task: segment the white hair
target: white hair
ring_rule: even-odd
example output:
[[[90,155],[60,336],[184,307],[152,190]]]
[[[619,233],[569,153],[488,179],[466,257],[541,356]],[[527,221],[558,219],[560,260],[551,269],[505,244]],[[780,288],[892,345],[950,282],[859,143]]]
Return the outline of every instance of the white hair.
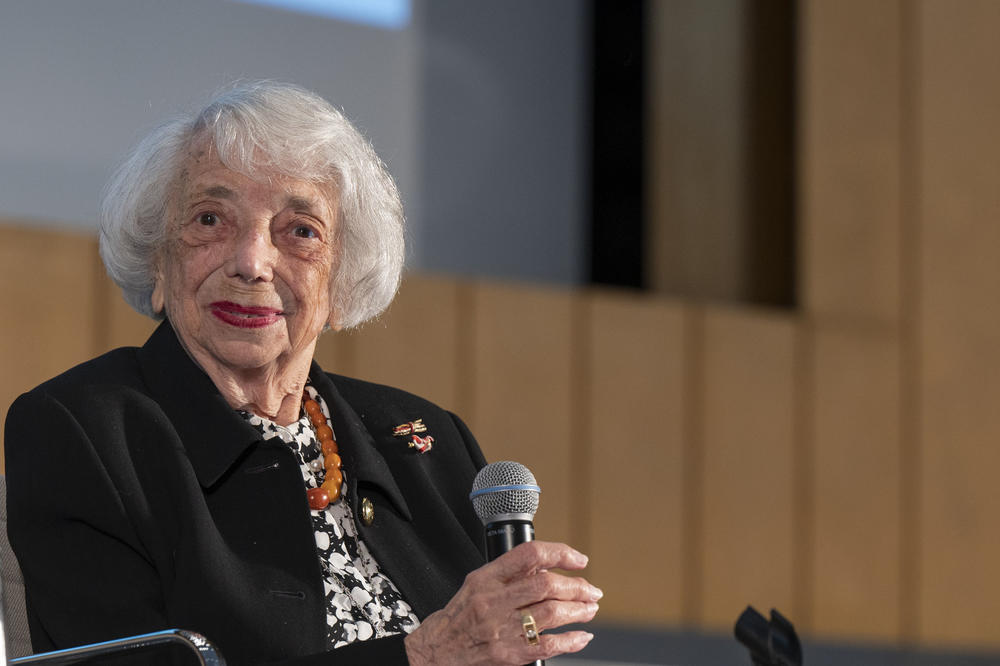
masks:
[[[158,319],[163,314],[152,311],[151,297],[154,285],[155,258],[165,240],[168,197],[191,143],[207,136],[225,167],[256,179],[278,174],[327,186],[339,204],[338,238],[331,295],[340,328],[354,327],[382,313],[398,290],[404,256],[404,218],[398,189],[371,145],[335,107],[311,92],[290,84],[262,81],[237,85],[215,97],[203,110],[175,118],[154,130],[134,147],[112,177],[105,190],[101,206],[100,253],[110,277],[121,287],[126,301],[138,312]]]

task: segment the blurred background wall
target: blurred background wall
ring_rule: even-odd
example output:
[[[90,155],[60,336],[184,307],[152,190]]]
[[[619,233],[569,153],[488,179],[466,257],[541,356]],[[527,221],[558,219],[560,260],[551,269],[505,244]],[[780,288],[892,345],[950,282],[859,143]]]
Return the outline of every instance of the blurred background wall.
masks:
[[[809,639],[935,649],[1000,651],[1000,495],[993,477],[1000,461],[1000,316],[990,303],[1000,288],[998,85],[1000,5],[992,0],[798,0],[670,0],[634,2],[416,0],[404,25],[390,29],[230,2],[16,1],[0,8],[0,286],[9,322],[0,332],[0,403],[101,350],[142,342],[153,325],[129,311],[99,265],[94,234],[98,194],[117,157],[151,125],[235,78],[273,77],[302,83],[341,105],[372,139],[402,186],[411,222],[412,268],[390,313],[362,330],[322,338],[319,358],[327,369],[399,385],[432,398],[466,417],[490,459],[517,459],[532,468],[544,489],[537,525],[540,537],[572,541],[593,558],[588,575],[605,590],[601,621],[656,631],[728,632],[745,604],[781,609]]]
[[[472,274],[509,275],[566,284],[584,280],[586,134],[587,4],[575,0],[491,2],[375,0],[317,2],[331,6],[355,5],[377,20],[379,6],[397,6],[404,19],[387,27],[235,0],[124,1],[11,0],[0,7],[0,85],[3,96],[3,125],[0,129],[0,214],[89,231],[94,229],[100,190],[119,159],[135,141],[172,114],[199,104],[215,91],[239,79],[272,78],[302,84],[331,100],[370,137],[401,186],[410,222],[411,267]]]

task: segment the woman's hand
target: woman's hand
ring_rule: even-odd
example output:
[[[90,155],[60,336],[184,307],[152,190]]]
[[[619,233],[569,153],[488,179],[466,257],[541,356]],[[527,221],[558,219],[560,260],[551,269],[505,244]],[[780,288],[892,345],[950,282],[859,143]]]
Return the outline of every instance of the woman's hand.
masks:
[[[427,617],[418,629],[404,639],[407,655],[412,666],[462,664],[508,664],[519,665],[581,650],[594,636],[584,631],[572,631],[559,634],[541,634],[537,645],[529,645],[522,624],[524,613],[532,616],[539,632],[568,624],[592,620],[597,611],[602,592],[582,578],[555,574],[549,569],[580,570],[586,566],[588,557],[564,544],[534,541],[519,546],[469,574],[461,588],[445,607]]]

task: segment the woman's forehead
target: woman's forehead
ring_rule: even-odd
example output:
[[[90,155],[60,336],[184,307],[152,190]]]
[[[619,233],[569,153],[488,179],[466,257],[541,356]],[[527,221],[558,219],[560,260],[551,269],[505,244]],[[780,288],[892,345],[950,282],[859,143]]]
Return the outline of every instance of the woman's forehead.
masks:
[[[209,197],[235,201],[250,196],[280,196],[296,207],[328,207],[333,211],[336,207],[336,187],[330,182],[319,182],[291,177],[275,170],[258,169],[252,175],[237,171],[224,164],[210,142],[203,142],[208,145],[192,146],[179,172],[180,191],[185,198]]]

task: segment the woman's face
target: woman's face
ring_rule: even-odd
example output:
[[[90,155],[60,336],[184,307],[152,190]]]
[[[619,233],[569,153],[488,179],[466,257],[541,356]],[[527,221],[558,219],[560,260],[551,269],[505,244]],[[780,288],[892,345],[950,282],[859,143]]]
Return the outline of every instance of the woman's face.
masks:
[[[234,371],[276,368],[284,361],[312,357],[316,339],[331,316],[330,289],[336,254],[337,206],[329,194],[313,183],[277,176],[259,182],[225,168],[208,142],[199,142],[190,152],[168,202],[167,240],[158,260],[152,307],[163,308],[187,350],[201,363],[218,363]]]

